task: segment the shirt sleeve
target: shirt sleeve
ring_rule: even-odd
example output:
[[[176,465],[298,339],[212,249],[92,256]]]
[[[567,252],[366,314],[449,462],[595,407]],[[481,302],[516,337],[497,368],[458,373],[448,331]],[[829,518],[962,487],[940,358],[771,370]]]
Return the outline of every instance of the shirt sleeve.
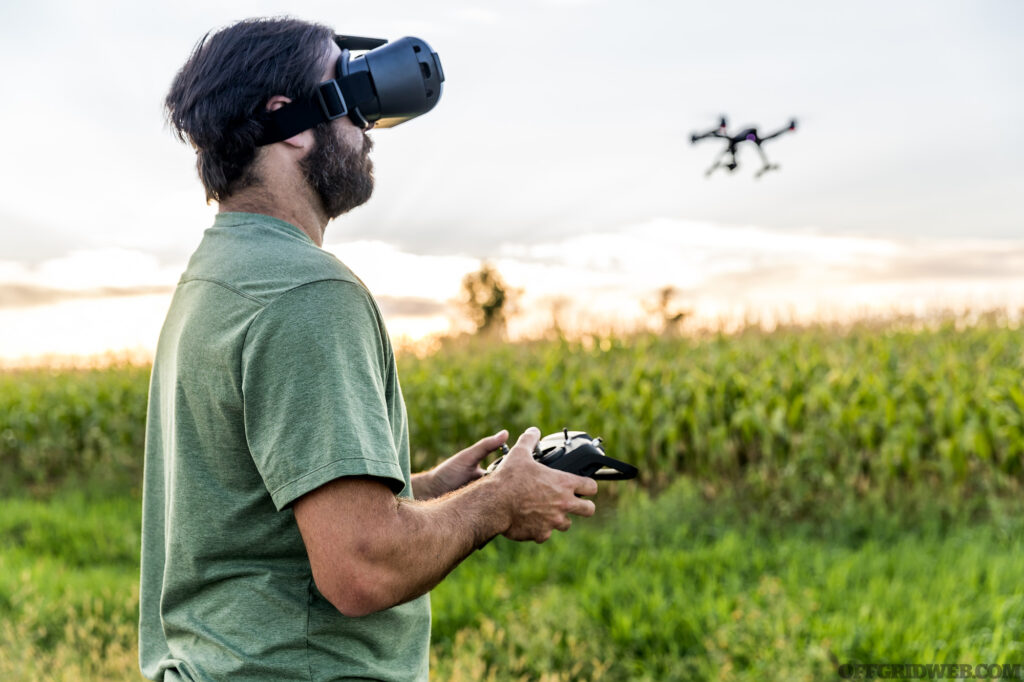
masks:
[[[242,354],[242,381],[245,431],[250,452],[277,509],[282,510],[299,497],[336,478],[346,476],[370,476],[380,479],[397,494],[406,486],[390,422],[385,386],[386,358],[381,328],[369,293],[353,282],[331,280],[305,284],[278,297],[259,313],[248,330]]]

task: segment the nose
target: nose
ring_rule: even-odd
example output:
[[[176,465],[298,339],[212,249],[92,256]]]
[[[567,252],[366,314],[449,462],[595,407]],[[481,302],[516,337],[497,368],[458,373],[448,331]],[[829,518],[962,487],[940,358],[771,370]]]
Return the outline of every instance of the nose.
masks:
[[[368,132],[374,128],[376,123],[377,122],[369,122],[369,123],[365,129],[364,127],[364,132]]]

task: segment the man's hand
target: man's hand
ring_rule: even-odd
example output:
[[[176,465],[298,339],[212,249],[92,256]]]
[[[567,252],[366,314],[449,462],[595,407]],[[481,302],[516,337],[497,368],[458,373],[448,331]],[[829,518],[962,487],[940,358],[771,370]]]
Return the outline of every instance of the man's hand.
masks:
[[[479,463],[508,440],[508,431],[502,430],[496,434],[482,439],[447,459],[429,471],[415,475],[412,480],[414,497],[422,501],[442,496],[467,484],[483,476],[484,472]]]
[[[531,455],[540,438],[540,431],[533,426],[524,432],[496,470],[490,474],[496,481],[510,503],[511,523],[503,534],[510,539],[519,541],[532,540],[540,544],[549,538],[553,529],[565,531],[572,525],[568,515],[592,516],[596,510],[593,501],[581,499],[576,495],[595,495],[598,488],[596,480],[549,468],[535,461]]]

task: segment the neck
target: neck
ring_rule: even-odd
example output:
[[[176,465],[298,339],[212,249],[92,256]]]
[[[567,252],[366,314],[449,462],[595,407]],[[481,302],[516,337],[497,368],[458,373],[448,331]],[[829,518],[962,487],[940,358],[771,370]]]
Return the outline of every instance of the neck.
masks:
[[[264,214],[292,224],[304,232],[318,246],[322,246],[325,229],[329,220],[323,209],[322,203],[308,186],[290,188],[290,191],[281,189],[279,185],[249,187],[219,202],[219,212],[243,212]]]

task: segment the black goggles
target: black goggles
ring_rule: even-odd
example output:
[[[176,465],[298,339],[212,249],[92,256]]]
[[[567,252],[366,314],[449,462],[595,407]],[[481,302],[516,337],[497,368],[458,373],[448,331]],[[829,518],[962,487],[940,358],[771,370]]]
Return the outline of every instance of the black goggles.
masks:
[[[439,57],[426,42],[414,37],[406,37],[392,43],[382,39],[347,36],[336,36],[335,41],[342,50],[336,66],[336,78],[319,84],[313,96],[293,101],[274,111],[266,113],[263,134],[257,144],[261,146],[281,141],[324,122],[347,116],[360,128],[396,126],[431,110],[440,98],[444,77]],[[352,58],[351,51],[366,51]]]

